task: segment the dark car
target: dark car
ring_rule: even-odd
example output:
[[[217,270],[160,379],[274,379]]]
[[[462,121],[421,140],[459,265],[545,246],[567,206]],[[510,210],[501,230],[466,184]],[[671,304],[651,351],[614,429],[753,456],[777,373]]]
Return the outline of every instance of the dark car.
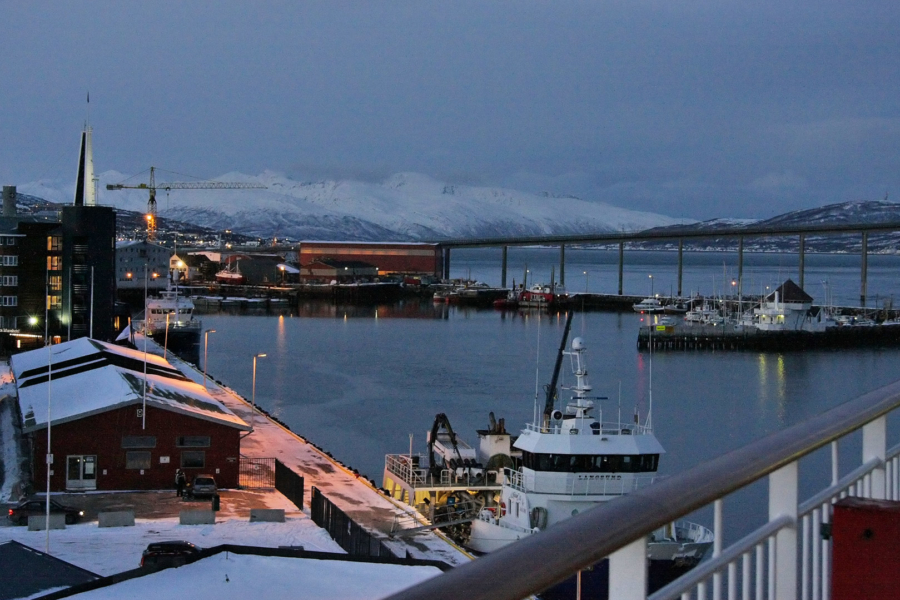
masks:
[[[27,525],[29,516],[35,515],[42,516],[46,514],[46,501],[41,499],[31,499],[23,502],[8,511],[8,519],[13,523],[19,525]],[[50,504],[50,514],[65,514],[65,524],[71,524],[77,523],[84,515],[84,511],[77,508],[63,505],[56,501],[51,499]]]
[[[217,494],[217,488],[215,480],[213,476],[208,474],[200,474],[195,477],[188,489],[188,494],[193,497],[196,498],[206,497],[211,498]]]
[[[140,566],[158,568],[178,567],[197,560],[202,549],[192,543],[183,541],[165,541],[152,543],[143,551]]]

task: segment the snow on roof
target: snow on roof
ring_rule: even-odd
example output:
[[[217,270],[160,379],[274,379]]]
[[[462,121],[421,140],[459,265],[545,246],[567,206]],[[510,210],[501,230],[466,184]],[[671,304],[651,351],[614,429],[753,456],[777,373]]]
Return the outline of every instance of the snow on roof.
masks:
[[[284,270],[286,273],[295,274],[301,273],[299,269],[286,263],[279,263],[277,266],[279,269]]]
[[[345,600],[382,598],[442,573],[437,567],[370,563],[366,562],[250,555],[221,552],[212,556],[178,568],[168,569],[71,596],[83,600],[100,600],[126,598],[140,598],[144,600],[169,600],[186,595],[193,600],[244,600],[262,595],[268,600],[293,600],[301,596],[305,600],[330,600],[336,598]]]
[[[25,432],[46,427],[48,398],[50,394],[52,424],[63,423],[123,406],[144,402],[144,373],[146,368],[146,401],[148,405],[249,431],[246,423],[207,392],[202,385],[193,382],[161,357],[148,354],[142,352],[86,338],[80,339],[15,355],[9,360],[18,389],[19,404],[25,419]]]

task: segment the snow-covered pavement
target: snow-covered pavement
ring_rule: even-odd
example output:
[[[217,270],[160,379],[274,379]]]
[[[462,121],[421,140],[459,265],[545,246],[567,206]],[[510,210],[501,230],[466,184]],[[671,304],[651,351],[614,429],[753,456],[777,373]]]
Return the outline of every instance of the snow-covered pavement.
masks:
[[[380,492],[365,479],[360,477],[299,436],[257,411],[253,416],[254,432],[241,439],[241,456],[256,458],[277,458],[305,478],[307,502],[310,496],[310,488],[314,486],[358,524],[381,538],[386,538],[390,533],[395,521],[410,523],[414,510],[389,498]],[[426,530],[408,536],[384,539],[396,556],[441,561],[453,565],[466,563],[473,558],[438,532]],[[235,392],[213,380],[207,372],[207,385],[209,393],[249,424],[252,413],[250,403]],[[166,358],[189,378],[202,384],[203,372],[169,352]],[[148,350],[162,356],[164,350],[150,340]],[[138,347],[143,347],[143,339],[137,341]]]

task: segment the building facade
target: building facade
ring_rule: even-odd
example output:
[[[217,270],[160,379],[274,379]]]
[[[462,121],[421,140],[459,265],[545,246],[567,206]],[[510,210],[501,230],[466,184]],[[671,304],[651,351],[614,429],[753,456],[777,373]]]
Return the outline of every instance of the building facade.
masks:
[[[442,269],[442,250],[437,244],[411,243],[342,242],[302,241],[299,246],[298,258],[301,266],[323,259],[329,259],[343,261],[358,261],[374,266],[380,276],[393,273],[427,275],[439,277]]]

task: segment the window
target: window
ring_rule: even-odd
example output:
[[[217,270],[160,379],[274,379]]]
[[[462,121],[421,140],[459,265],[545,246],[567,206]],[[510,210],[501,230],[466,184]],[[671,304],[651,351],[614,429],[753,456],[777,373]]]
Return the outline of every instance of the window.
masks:
[[[17,296],[2,296],[2,306],[17,306]]]
[[[58,252],[62,250],[62,236],[48,236],[47,241],[48,241],[47,248],[48,251]]]
[[[597,455],[535,454],[523,451],[523,463],[525,467],[536,471],[553,472],[623,472],[627,473],[648,472],[655,472],[658,467],[659,454],[633,455]]]
[[[2,276],[2,286],[18,286],[18,276]]]
[[[11,236],[6,238],[6,245],[7,245],[11,246],[16,245],[16,238]]]
[[[148,451],[130,451],[126,453],[126,469],[149,469],[151,465],[151,453]]]
[[[47,310],[58,310],[62,308],[62,297],[57,295],[46,296],[47,302]]]
[[[18,266],[18,255],[4,255],[2,258],[2,266]]]
[[[176,438],[176,447],[208,447],[212,444],[209,436],[182,436]]]
[[[181,456],[181,467],[186,468],[205,468],[205,451],[182,451]]]
[[[62,275],[52,275],[49,279],[50,290],[58,292],[62,290]]]
[[[62,270],[62,256],[47,256],[47,269],[50,271],[57,271]]]
[[[122,448],[156,448],[156,436],[123,436],[122,441]]]

